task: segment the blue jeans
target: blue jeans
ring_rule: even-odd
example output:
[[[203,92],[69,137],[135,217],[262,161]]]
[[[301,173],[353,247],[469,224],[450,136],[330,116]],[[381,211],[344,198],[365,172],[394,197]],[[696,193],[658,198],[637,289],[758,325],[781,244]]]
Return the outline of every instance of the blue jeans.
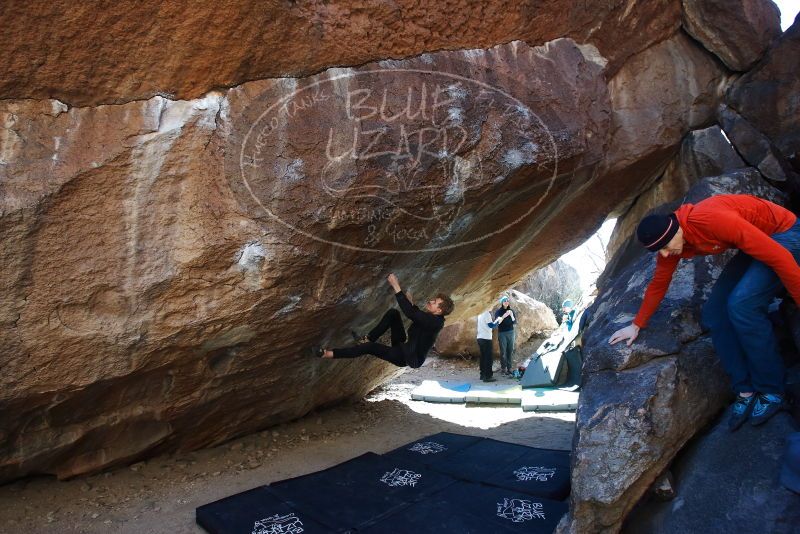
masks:
[[[735,393],[756,391],[763,393],[783,394],[784,388],[784,365],[778,349],[772,325],[767,315],[768,307],[783,287],[779,277],[770,267],[740,251],[725,267],[717,280],[703,309],[702,318],[703,324],[710,329],[715,350],[730,379]],[[774,234],[770,237],[791,252],[797,262],[800,258],[800,221],[784,232]]]
[[[512,357],[514,349],[515,337],[515,330],[511,330],[498,332],[498,340],[500,352],[500,356],[501,370],[511,371]]]

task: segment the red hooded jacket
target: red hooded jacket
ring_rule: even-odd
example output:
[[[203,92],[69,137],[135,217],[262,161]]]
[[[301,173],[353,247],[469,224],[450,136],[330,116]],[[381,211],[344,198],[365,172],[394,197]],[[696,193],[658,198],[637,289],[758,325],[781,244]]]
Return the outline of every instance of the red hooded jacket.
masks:
[[[657,253],[655,273],[646,290],[643,301],[633,323],[641,328],[645,328],[651,316],[657,309],[667,291],[680,258],[691,258],[697,255],[719,254],[731,248],[736,248],[769,266],[774,270],[796,303],[800,304],[800,268],[790,252],[771,238],[772,234],[786,231],[795,224],[797,217],[787,209],[765,200],[749,195],[717,195],[704,200],[695,205],[685,203],[674,212],[682,229],[685,243],[680,255],[664,257]]]

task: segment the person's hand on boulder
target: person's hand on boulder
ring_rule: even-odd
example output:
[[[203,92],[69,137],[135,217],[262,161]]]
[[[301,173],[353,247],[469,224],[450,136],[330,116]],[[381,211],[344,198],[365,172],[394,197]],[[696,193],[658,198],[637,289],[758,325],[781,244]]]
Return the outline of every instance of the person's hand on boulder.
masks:
[[[387,277],[387,280],[390,285],[393,289],[395,293],[396,293],[400,291],[400,286],[399,281],[397,277],[394,273],[390,273]]]
[[[617,330],[611,337],[608,342],[613,345],[621,341],[627,341],[627,346],[631,346],[633,342],[638,336],[640,330],[639,326],[632,323],[630,325],[624,328]]]

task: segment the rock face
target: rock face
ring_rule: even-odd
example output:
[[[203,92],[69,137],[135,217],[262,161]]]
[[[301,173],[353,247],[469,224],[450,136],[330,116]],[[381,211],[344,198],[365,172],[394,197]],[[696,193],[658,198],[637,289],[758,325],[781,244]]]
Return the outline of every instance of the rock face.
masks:
[[[612,105],[612,126],[616,131],[609,144],[610,153],[605,163],[609,170],[618,172],[628,168],[635,162],[650,159],[665,165],[674,153],[684,132],[707,126],[713,122],[712,116],[716,108],[719,92],[727,86],[728,78],[709,54],[680,32],[672,38],[648,49],[628,61],[609,82]],[[640,177],[641,190],[646,189],[657,174]],[[692,79],[692,87],[685,87],[681,80]]]
[[[729,80],[716,60],[681,33],[650,48],[627,61],[609,82],[610,102],[610,134],[602,161],[590,171],[587,167],[588,159],[583,159],[578,170],[572,171],[573,182],[569,188],[556,193],[562,202],[557,216],[546,217],[527,234],[519,234],[514,246],[502,256],[493,254],[484,260],[492,265],[504,260],[507,265],[537,266],[553,260],[583,242],[593,233],[580,230],[590,220],[593,231],[598,228],[608,215],[629,204],[652,184],[675,154],[684,134],[689,131],[705,127],[713,122],[719,95]],[[463,286],[464,293],[486,298],[487,279],[468,282]],[[500,274],[491,278],[491,285],[501,281],[500,289],[514,284],[522,276],[506,277]],[[567,202],[578,191],[583,204]],[[468,305],[467,312],[472,315],[479,313],[478,305]],[[588,205],[592,206],[592,216],[587,210]],[[694,80],[690,85],[684,82],[688,79]],[[588,138],[597,140],[594,133]]]
[[[283,77],[305,77],[335,65],[361,65],[375,60],[407,58],[431,51],[485,48],[519,39],[535,46],[563,37],[594,45],[609,60],[612,73],[625,59],[671,36],[681,25],[680,0],[635,0],[626,4],[608,0],[593,2],[591,8],[566,0],[549,0],[532,4],[493,0],[486,2],[401,0],[389,3],[378,1],[287,2],[248,0],[231,0],[221,5],[179,0],[167,3],[156,0],[123,0],[110,9],[63,0],[36,0],[21,2],[12,0],[0,6],[3,24],[0,54],[8,60],[0,68],[0,99],[53,98],[79,106],[147,99],[157,95],[180,99],[198,99],[213,89],[236,86],[250,80]]]
[[[562,303],[567,299],[571,299],[577,303],[581,295],[580,279],[577,270],[562,260],[556,260],[555,262],[534,271],[525,277],[514,289],[533,298],[547,305],[553,312],[557,320],[560,320],[562,313]]]
[[[592,9],[553,0],[534,9],[500,3],[430,6],[326,3],[262,4],[243,0],[219,6],[136,2],[102,11],[54,2],[3,5],[6,61],[0,81],[0,386],[0,482],[33,473],[74,476],[160,452],[209,446],[305,414],[315,407],[369,391],[396,370],[378,361],[320,362],[303,356],[311,343],[346,343],[348,329],[364,330],[392,301],[383,280],[391,270],[421,299],[439,289],[453,293],[458,307],[450,322],[473,316],[495,295],[590,236],[610,212],[628,204],[660,174],[687,132],[711,124],[728,75],[715,58],[679,30],[680,4],[676,1],[598,2]]]
[[[800,187],[800,80],[797,75],[800,70],[800,20],[796,19],[794,23],[781,37],[759,65],[736,81],[727,92],[725,100],[726,104],[720,111],[720,123],[733,144],[748,163],[759,168],[768,178],[779,182],[788,180],[786,187],[796,195]]]
[[[737,71],[747,71],[760,59],[781,32],[780,23],[780,12],[775,4],[770,0],[744,0],[737,2],[721,0],[682,0],[683,10],[683,25],[687,32],[720,58],[728,68]]]
[[[763,427],[754,428],[747,425],[732,435],[727,428],[727,420],[723,417],[709,432],[690,444],[679,456],[674,467],[679,489],[672,502],[650,502],[636,510],[627,521],[623,532],[662,534],[681,532],[719,532],[729,526],[742,532],[767,532],[777,534],[793,534],[800,523],[800,496],[784,489],[778,481],[786,436],[795,430],[791,416],[779,413]]]
[[[519,349],[533,338],[546,338],[557,328],[558,324],[552,311],[548,306],[516,290],[512,290],[506,293],[511,301],[510,305],[517,315],[517,320],[515,340],[515,349]],[[446,326],[439,335],[436,344],[437,351],[445,356],[460,355],[467,355],[477,358],[480,354],[476,340],[476,319],[473,317],[468,319]],[[493,330],[493,345],[495,354],[499,354],[499,347],[497,339],[496,330]],[[514,353],[514,360],[520,360],[529,354]],[[496,311],[498,307],[496,303],[492,308],[492,312]]]
[[[699,322],[701,305],[730,254],[715,256],[702,256],[681,263],[673,278],[669,291],[648,327],[630,348],[623,343],[612,346],[607,342],[614,331],[630,323],[636,312],[655,265],[654,257],[641,248],[639,254],[626,264],[617,264],[615,274],[600,281],[598,298],[590,309],[591,318],[583,338],[584,362],[583,388],[578,409],[572,468],[571,516],[560,524],[560,532],[580,533],[595,532],[618,532],[626,515],[668,465],[684,444],[713,419],[730,398],[727,381],[708,337],[704,335]],[[781,202],[781,196],[752,169],[745,169],[706,179],[688,192],[686,201],[692,203],[720,193],[748,193]]]
[[[768,179],[774,183],[780,184],[786,189],[794,189],[796,182],[786,160],[767,137],[739,114],[730,108],[722,105],[719,111],[719,120],[728,137],[746,162],[755,167]]]

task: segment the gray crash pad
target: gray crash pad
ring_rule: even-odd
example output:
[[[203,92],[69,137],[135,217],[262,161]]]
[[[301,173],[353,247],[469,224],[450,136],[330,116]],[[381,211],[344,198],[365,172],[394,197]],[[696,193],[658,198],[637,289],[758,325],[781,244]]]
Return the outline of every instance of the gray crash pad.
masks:
[[[464,403],[467,392],[471,389],[471,384],[467,383],[432,380],[424,380],[421,384],[411,392],[411,396],[412,400],[446,403]]]
[[[578,403],[579,392],[571,388],[526,388],[522,390],[522,405],[523,411],[576,411]]]
[[[553,387],[565,382],[561,376],[565,363],[565,353],[570,349],[580,333],[579,325],[583,310],[575,318],[572,329],[568,329],[565,323],[551,335],[545,342],[541,344],[533,355],[528,359],[525,371],[520,382],[523,388],[536,387]]]
[[[505,404],[512,404],[519,405],[522,401],[522,387],[517,384],[508,385],[501,384],[483,385],[473,385],[465,396],[465,402],[472,403]]]

